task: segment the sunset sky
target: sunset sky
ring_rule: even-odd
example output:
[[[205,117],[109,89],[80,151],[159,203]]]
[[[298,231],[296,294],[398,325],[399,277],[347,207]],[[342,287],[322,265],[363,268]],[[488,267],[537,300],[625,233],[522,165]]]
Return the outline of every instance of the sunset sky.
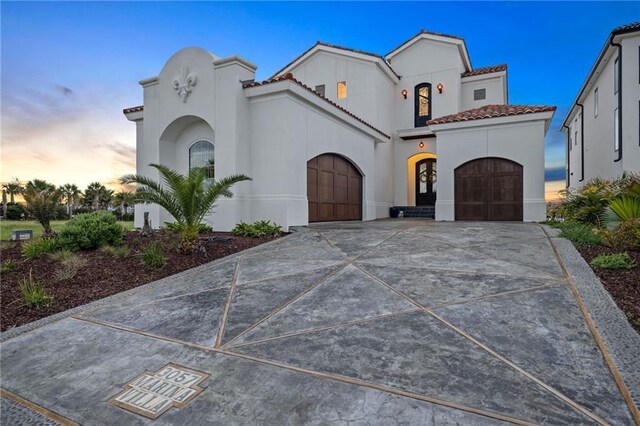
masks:
[[[238,54],[259,65],[256,79],[265,79],[318,40],[384,54],[422,29],[465,37],[474,68],[507,62],[509,66],[509,103],[541,104],[559,106],[546,138],[547,199],[554,198],[564,180],[564,148],[559,126],[611,29],[640,18],[640,5],[635,2],[490,3],[486,2],[464,3],[171,3],[135,2],[119,3],[1,2],[1,180],[42,178],[58,185],[71,182],[82,188],[96,180],[113,187],[119,176],[135,171],[135,126],[124,118],[122,108],[142,104],[142,90],[137,81],[158,74],[165,61],[176,51],[187,46],[200,46],[220,56]]]

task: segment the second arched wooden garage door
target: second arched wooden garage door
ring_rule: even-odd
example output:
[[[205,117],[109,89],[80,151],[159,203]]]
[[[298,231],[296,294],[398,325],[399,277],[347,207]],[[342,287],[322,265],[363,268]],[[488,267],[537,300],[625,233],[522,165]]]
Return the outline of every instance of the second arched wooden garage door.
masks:
[[[500,158],[484,158],[468,162],[455,169],[455,220],[501,221],[523,221],[523,169],[521,165],[512,161]]]
[[[312,159],[307,162],[307,187],[309,222],[351,220],[360,220],[362,216],[362,176],[353,164],[343,157],[335,154],[323,154]]]

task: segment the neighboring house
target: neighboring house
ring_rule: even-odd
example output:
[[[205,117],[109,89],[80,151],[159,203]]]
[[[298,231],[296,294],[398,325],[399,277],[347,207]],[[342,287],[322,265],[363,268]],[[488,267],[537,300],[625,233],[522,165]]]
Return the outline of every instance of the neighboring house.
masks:
[[[617,27],[611,32],[570,109],[561,130],[567,134],[567,156],[566,167],[567,187],[577,188],[592,179],[598,177],[608,179],[618,177],[624,172],[640,172],[640,22]]]
[[[221,200],[214,215],[207,219],[216,229],[227,230],[240,220],[270,219],[285,227],[332,220],[368,220],[389,217],[391,207],[402,206],[408,216],[413,210],[404,206],[424,206],[421,211],[434,211],[436,220],[500,220],[535,221],[545,219],[544,182],[544,137],[556,107],[507,105],[507,65],[473,69],[463,38],[422,31],[384,56],[319,42],[276,73],[269,81],[254,82],[256,65],[238,56],[220,58],[199,48],[182,49],[168,60],[158,77],[143,80],[144,105],[123,110],[127,118],[137,124],[137,172],[157,179],[157,174],[148,163],[161,163],[185,173],[191,167],[207,167],[212,179],[242,172],[254,180],[236,185],[233,198]],[[149,211],[153,227],[171,219],[156,206],[136,206],[136,222],[139,226],[143,211]]]

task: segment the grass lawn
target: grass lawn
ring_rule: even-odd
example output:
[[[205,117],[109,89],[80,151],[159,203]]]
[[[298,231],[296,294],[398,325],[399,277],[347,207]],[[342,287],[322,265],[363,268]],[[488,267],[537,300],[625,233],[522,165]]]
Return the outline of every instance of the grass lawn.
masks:
[[[0,220],[0,240],[10,240],[12,231],[18,229],[29,229],[33,231],[34,238],[38,238],[42,235],[43,229],[41,225],[37,222],[32,220],[18,221],[20,220]],[[63,226],[69,220],[57,220],[51,222],[52,229],[57,232],[59,232]],[[133,229],[133,221],[119,221],[118,223],[124,226],[128,230]]]

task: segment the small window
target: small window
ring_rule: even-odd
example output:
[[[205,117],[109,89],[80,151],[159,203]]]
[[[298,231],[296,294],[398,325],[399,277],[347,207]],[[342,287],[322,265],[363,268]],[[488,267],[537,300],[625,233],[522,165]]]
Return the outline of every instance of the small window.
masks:
[[[414,121],[415,127],[424,127],[429,119],[431,119],[432,108],[431,93],[431,83],[421,83],[415,87],[415,100]]]
[[[594,117],[597,117],[599,108],[598,105],[599,103],[598,88],[595,88],[594,93]]]
[[[619,111],[617,107],[614,111],[614,151],[617,152],[619,151],[620,147],[619,133],[618,129],[619,125]]]
[[[189,169],[192,170],[196,168],[205,168],[207,172],[206,175],[207,179],[214,179],[215,175],[215,152],[213,143],[205,140],[201,140],[194,143],[189,149]]]
[[[474,101],[487,99],[486,98],[486,89],[482,88],[484,89],[478,89],[474,90]]]
[[[576,145],[577,147],[578,135],[577,129],[574,133],[574,145]]]
[[[619,59],[614,60],[614,94],[617,94],[619,90]]]
[[[568,137],[568,147],[569,151],[572,151],[572,147],[573,145],[572,143],[572,139],[570,131],[569,130]]]
[[[346,81],[342,81],[337,83],[337,98],[339,99],[343,99],[347,97],[347,86]]]
[[[315,87],[315,91],[319,94],[324,97],[325,95],[325,86],[324,84],[322,85],[318,85]]]

